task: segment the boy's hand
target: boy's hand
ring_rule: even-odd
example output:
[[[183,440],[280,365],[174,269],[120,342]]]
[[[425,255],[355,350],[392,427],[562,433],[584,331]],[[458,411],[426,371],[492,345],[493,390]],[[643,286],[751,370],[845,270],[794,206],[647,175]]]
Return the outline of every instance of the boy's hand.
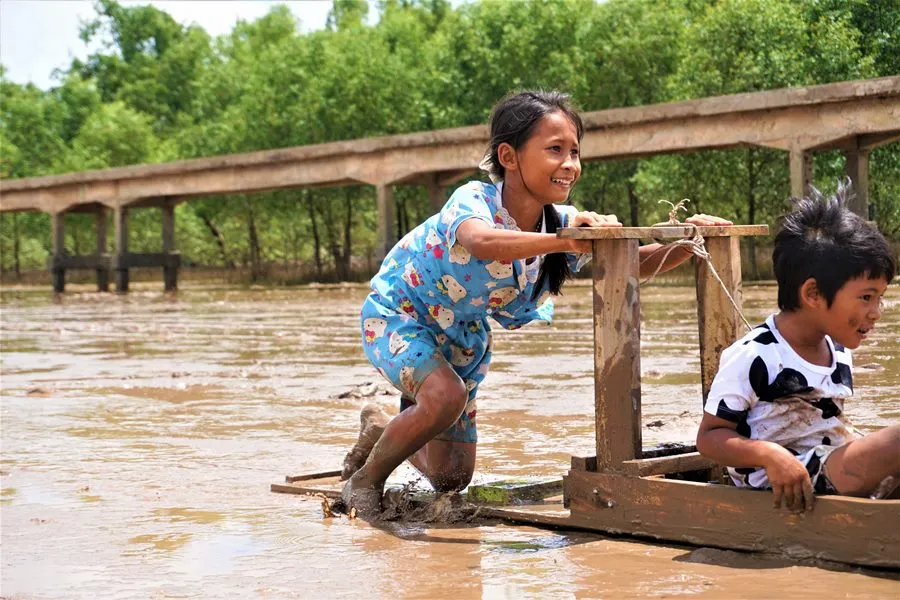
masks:
[[[786,508],[794,512],[812,511],[815,497],[810,478],[804,465],[793,455],[789,451],[777,444],[771,444],[771,452],[764,465],[774,493],[774,505],[776,509],[780,508],[783,502]]]

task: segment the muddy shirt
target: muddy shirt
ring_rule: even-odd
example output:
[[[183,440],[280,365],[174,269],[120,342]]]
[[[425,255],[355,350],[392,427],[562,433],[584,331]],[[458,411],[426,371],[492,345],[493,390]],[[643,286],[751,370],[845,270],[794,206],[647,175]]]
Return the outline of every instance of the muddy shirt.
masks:
[[[815,365],[800,357],[778,331],[773,316],[722,352],[719,370],[713,382],[705,407],[706,412],[736,424],[738,433],[750,439],[769,441],[780,444],[806,464],[808,470],[817,470],[819,465],[809,463],[823,454],[813,450],[819,446],[836,447],[857,438],[858,434],[843,413],[844,400],[852,395],[852,363],[849,351],[826,336],[825,340],[831,352],[832,364],[828,366]],[[770,484],[763,468],[728,468],[736,485],[766,488]]]

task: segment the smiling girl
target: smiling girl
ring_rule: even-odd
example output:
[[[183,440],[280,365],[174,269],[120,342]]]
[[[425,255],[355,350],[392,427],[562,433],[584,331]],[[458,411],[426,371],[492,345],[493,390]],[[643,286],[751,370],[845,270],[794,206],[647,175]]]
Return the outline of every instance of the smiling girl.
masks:
[[[343,479],[349,479],[336,508],[373,518],[380,510],[384,481],[406,458],[427,477],[438,492],[461,490],[471,481],[476,457],[476,395],[491,360],[492,340],[488,317],[509,330],[536,320],[550,321],[554,307],[549,297],[560,293],[563,283],[590,258],[591,242],[558,239],[557,228],[584,226],[621,227],[616,216],[580,211],[565,204],[581,173],[580,146],[584,128],[581,118],[570,106],[566,95],[556,92],[526,91],[505,97],[494,109],[490,126],[491,142],[481,167],[488,172],[493,183],[470,182],[457,189],[441,211],[410,232],[387,255],[361,311],[363,349],[371,363],[402,393],[400,414],[393,419],[372,404],[362,410],[360,439],[344,460]],[[664,256],[658,244],[641,247],[641,276],[653,274]],[[691,255],[680,248],[669,255],[659,271],[672,269]],[[705,215],[697,215],[686,220],[697,225],[723,225],[731,222]]]

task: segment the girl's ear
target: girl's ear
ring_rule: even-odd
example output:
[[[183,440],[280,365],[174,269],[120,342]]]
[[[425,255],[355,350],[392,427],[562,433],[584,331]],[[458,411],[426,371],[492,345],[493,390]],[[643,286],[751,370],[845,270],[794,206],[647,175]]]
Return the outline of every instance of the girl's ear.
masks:
[[[799,291],[799,300],[801,307],[814,308],[819,308],[824,299],[818,288],[817,282],[814,278],[810,277],[801,284]]]
[[[517,156],[515,151],[511,145],[504,142],[499,145],[497,150],[499,161],[506,171],[515,171],[517,168]]]

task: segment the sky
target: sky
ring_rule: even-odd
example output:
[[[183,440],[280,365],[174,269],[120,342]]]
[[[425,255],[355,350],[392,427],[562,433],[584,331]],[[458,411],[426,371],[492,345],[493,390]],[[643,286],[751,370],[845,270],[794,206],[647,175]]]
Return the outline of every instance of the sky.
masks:
[[[93,3],[89,0],[0,0],[0,61],[7,70],[6,77],[11,81],[22,84],[30,82],[45,90],[57,83],[52,78],[53,69],[68,67],[73,57],[85,58],[91,49],[78,38],[79,23],[94,17]],[[185,24],[196,23],[213,36],[228,33],[238,19],[253,20],[266,14],[273,5],[286,4],[299,20],[301,30],[308,31],[324,27],[332,0],[119,0],[122,5],[153,5],[170,14],[175,20]],[[370,15],[375,13],[375,7],[371,6]]]

